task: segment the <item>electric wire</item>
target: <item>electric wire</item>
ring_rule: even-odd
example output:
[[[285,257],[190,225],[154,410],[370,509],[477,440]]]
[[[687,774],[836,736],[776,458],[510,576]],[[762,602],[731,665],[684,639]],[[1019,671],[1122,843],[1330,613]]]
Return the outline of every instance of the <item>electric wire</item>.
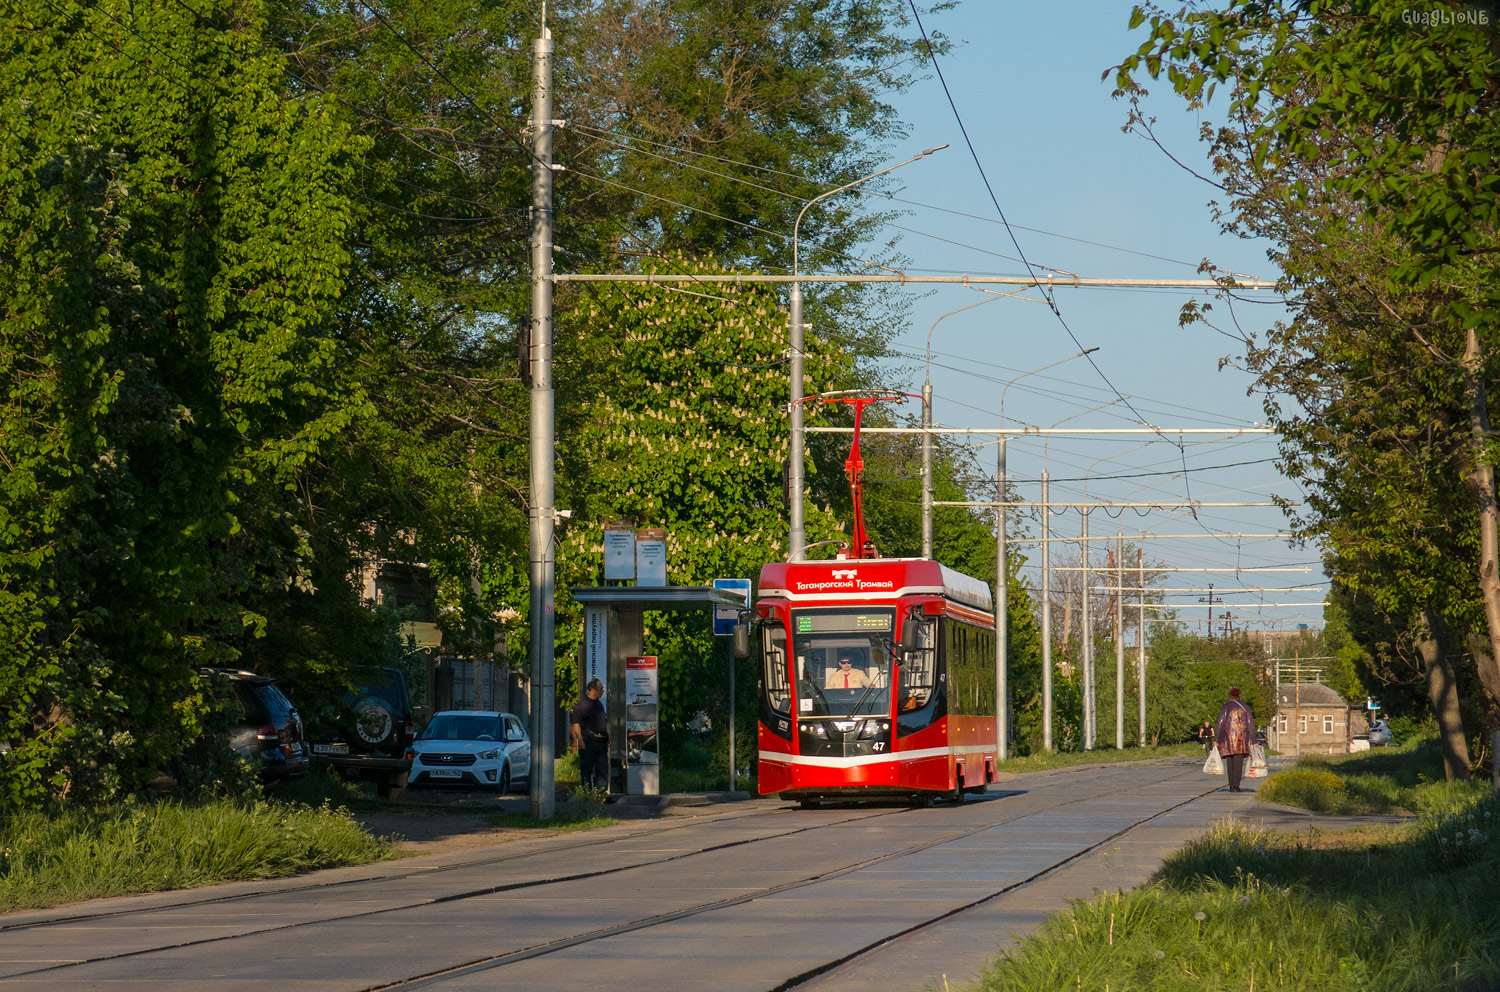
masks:
[[[803,181],[807,178],[798,174],[701,152],[620,132],[574,123],[573,130],[586,132],[610,141],[618,147],[639,149],[636,145],[645,144],[668,150],[675,156],[687,155],[738,167]],[[1090,246],[1190,267],[1196,270],[1201,263],[1156,254],[1014,223],[1010,223],[1015,229]],[[1000,224],[996,219],[921,201],[878,190],[863,190],[861,194],[873,197],[882,197],[893,202],[990,224]],[[734,181],[749,182],[725,173],[712,173]],[[656,156],[668,161],[675,161],[669,156]],[[909,271],[926,271],[930,270],[910,269]],[[771,187],[757,186],[770,191]]]
[[[925,30],[914,0],[907,0],[936,74],[988,194],[1031,278],[1036,279],[1035,273],[1007,220],[985,172],[944,77],[936,52]],[[1132,407],[1129,400],[1114,385],[1090,353],[1086,351],[1056,305],[1054,297],[1044,289],[1043,291],[1056,318],[1090,364],[1126,407],[1135,413],[1141,425],[1157,429]],[[1184,485],[1190,502],[1192,497],[1190,483],[1184,477]],[[1162,439],[1171,442],[1164,434],[1157,430]],[[1185,466],[1185,452],[1183,452],[1184,470]]]

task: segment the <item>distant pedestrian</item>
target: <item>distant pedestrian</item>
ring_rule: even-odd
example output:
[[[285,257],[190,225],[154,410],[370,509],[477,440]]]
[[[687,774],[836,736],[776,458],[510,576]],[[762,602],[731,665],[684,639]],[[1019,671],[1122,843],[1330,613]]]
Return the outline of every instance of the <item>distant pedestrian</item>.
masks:
[[[1199,731],[1198,738],[1205,752],[1205,756],[1213,749],[1215,741],[1215,732],[1211,721],[1205,720]]]
[[[1241,691],[1237,686],[1229,689],[1229,699],[1221,708],[1215,728],[1215,737],[1218,750],[1224,762],[1230,792],[1237,793],[1241,792],[1240,784],[1246,760],[1256,739],[1256,729],[1252,709],[1241,698]]]
[[[570,711],[569,721],[573,748],[579,753],[580,783],[584,787],[608,789],[608,723],[606,711],[600,700],[604,691],[602,683],[598,678],[592,678],[586,686],[585,696]]]

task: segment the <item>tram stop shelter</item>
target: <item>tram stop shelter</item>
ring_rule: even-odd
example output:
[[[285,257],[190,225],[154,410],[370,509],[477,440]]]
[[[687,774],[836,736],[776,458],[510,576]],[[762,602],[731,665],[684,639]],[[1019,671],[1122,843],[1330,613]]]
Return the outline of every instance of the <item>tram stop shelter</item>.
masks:
[[[657,699],[634,704],[627,696],[627,659],[644,655],[643,615],[646,610],[676,612],[747,606],[740,592],[708,586],[619,586],[573,587],[572,595],[585,609],[585,657],[580,669],[582,683],[597,675],[604,682],[609,729],[610,792],[656,795],[659,791],[659,766],[639,766],[640,775],[629,774],[631,733],[642,734],[641,727],[649,722],[654,734],[657,728]]]

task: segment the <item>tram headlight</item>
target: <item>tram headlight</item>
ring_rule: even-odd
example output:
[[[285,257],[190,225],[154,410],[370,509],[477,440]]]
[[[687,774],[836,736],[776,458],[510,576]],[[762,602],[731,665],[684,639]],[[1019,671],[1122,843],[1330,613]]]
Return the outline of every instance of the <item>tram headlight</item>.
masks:
[[[820,722],[813,722],[815,723],[804,724],[804,727],[814,735],[823,738],[827,738],[828,734],[827,728]]]
[[[878,737],[889,731],[890,726],[889,721],[870,719],[864,721],[859,736],[860,739],[868,739]]]

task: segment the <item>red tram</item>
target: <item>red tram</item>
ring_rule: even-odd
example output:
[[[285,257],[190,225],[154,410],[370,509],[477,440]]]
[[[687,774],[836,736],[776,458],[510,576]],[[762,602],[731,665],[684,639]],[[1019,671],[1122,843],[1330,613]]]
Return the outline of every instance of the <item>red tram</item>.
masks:
[[[832,798],[905,797],[921,801],[944,797],[956,800],[997,780],[997,740],[996,633],[989,585],[928,559],[880,559],[866,536],[862,512],[861,415],[866,404],[897,398],[890,395],[838,400],[854,407],[854,434],[846,469],[852,492],[853,532],[846,553],[831,561],[767,564],[762,570],[755,612],[760,630],[761,677],[759,690],[758,791],[810,804]]]
[[[758,740],[759,791],[812,804],[823,799],[866,797],[961,798],[964,792],[980,792],[997,778],[997,714],[994,619],[988,585],[928,559],[862,559],[770,564],[763,567],[755,612],[760,619],[761,663]]]

